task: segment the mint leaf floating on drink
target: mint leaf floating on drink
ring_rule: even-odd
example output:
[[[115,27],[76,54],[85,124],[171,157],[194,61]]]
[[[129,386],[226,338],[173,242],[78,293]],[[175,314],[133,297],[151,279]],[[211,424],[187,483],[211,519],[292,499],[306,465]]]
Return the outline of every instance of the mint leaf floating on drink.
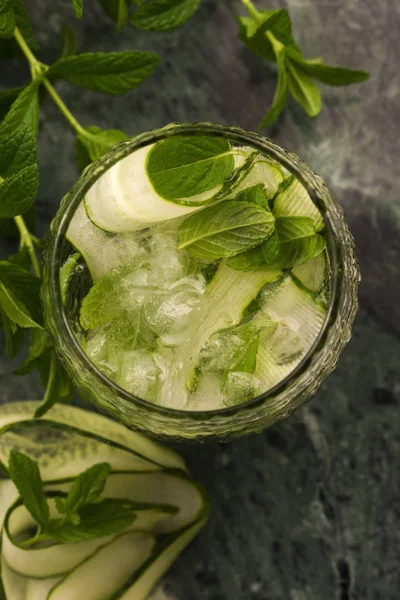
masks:
[[[206,523],[208,510],[208,501],[202,488],[187,476],[182,459],[172,451],[100,415],[70,406],[56,406],[49,410],[45,420],[32,419],[40,406],[39,402],[26,401],[6,404],[0,408],[0,459],[11,477],[0,482],[1,499],[0,522],[2,537],[1,578],[6,598],[43,598],[76,600],[86,597],[89,583],[92,596],[108,599],[125,596],[145,600],[160,578]]]
[[[72,245],[81,253],[80,264],[88,266],[93,282],[80,305],[81,343],[87,355],[103,373],[125,390],[144,400],[180,409],[201,410],[220,408],[248,400],[265,391],[287,375],[305,355],[322,324],[320,316],[325,314],[329,291],[329,260],[325,252],[324,219],[304,186],[281,165],[249,146],[237,146],[221,136],[173,136],[137,150],[110,168],[92,187],[71,223],[67,235]],[[315,305],[318,324],[311,334],[295,304]],[[288,303],[293,296],[293,318],[281,314],[282,296],[272,291],[287,289]],[[100,249],[105,247],[108,258],[98,261]],[[68,286],[73,287],[74,277],[70,276]]]
[[[287,9],[258,10],[251,0],[242,0],[242,4],[247,10],[249,16],[239,17],[239,37],[253,54],[260,57],[276,63],[278,74],[277,85],[272,105],[264,117],[260,126],[265,127],[272,125],[278,118],[284,109],[289,94],[301,106],[308,116],[315,117],[319,114],[322,108],[322,100],[320,91],[314,79],[329,85],[338,86],[360,83],[368,79],[368,72],[327,65],[320,58],[312,59],[305,59],[293,36],[292,27]]]

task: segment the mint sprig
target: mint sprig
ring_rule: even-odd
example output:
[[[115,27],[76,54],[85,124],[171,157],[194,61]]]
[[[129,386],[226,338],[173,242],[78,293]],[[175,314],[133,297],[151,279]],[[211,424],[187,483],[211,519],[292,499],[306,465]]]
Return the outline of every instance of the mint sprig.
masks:
[[[105,499],[102,495],[107,479],[110,473],[110,465],[106,463],[100,463],[91,467],[76,477],[67,495],[54,497],[55,506],[60,516],[50,518],[50,509],[38,466],[31,458],[17,451],[10,451],[8,471],[11,479],[17,487],[21,500],[38,525],[37,532],[35,536],[21,543],[22,547],[29,548],[40,542],[53,541],[60,543],[73,543],[105,536],[117,533],[130,526],[136,518],[135,508],[133,504],[127,501],[115,499]]]
[[[300,50],[293,36],[290,18],[286,9],[258,11],[251,0],[242,0],[242,4],[248,10],[249,16],[239,18],[239,36],[253,54],[277,63],[278,82],[272,105],[261,123],[261,127],[272,125],[278,118],[285,106],[288,92],[310,117],[316,117],[322,109],[322,101],[319,89],[314,79],[333,86],[349,85],[365,81],[369,75],[364,71],[326,65],[319,59],[305,59]]]

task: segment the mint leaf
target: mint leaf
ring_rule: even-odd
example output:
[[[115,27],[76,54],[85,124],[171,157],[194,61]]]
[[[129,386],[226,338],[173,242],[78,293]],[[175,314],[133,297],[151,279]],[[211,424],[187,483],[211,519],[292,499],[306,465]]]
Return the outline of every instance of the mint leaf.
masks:
[[[38,184],[38,169],[36,164],[34,164],[23,168],[6,179],[0,185],[0,218],[9,218],[23,214],[29,210],[35,200]]]
[[[38,50],[38,45],[35,38],[33,33],[29,15],[24,5],[24,0],[12,0],[13,9],[15,14],[16,21],[16,25],[24,39],[30,48],[34,52]]]
[[[0,304],[3,310],[10,320],[23,328],[40,327],[33,319],[28,310],[21,300],[17,297],[11,289],[0,280]]]
[[[89,53],[66,57],[50,67],[46,76],[55,76],[81,87],[116,96],[124,94],[137,86],[153,73],[159,62],[158,56],[149,52],[129,51],[130,52]]]
[[[76,477],[71,487],[65,500],[59,502],[57,508],[60,513],[64,513],[68,516],[79,512],[82,507],[88,504],[97,504],[104,500],[101,496],[107,479],[110,473],[110,465],[107,463],[100,463],[91,467]]]
[[[288,79],[286,69],[286,61],[285,48],[282,48],[277,54],[278,80],[272,106],[266,114],[259,127],[266,127],[271,125],[276,121],[286,105],[288,86]]]
[[[90,163],[98,159],[109,149],[119,142],[127,140],[128,136],[120,130],[115,129],[107,130],[106,131],[96,126],[89,126],[84,130],[91,134],[91,137],[78,134],[75,144],[75,156],[78,167],[81,171]]]
[[[123,500],[106,500],[99,504],[89,504],[85,506],[79,511],[80,523],[76,524],[66,521],[56,520],[49,523],[49,532],[54,539],[61,543],[76,543],[82,541],[115,534],[121,532],[132,524],[136,518],[136,510],[133,504]]]
[[[0,0],[0,38],[12,38],[13,34],[16,24],[15,15],[13,9],[11,0]]]
[[[265,188],[263,184],[257,184],[253,186],[245,189],[239,193],[235,200],[239,201],[250,202],[254,203],[262,207],[268,211],[270,210],[268,198]]]
[[[320,113],[322,106],[322,101],[319,89],[312,79],[299,67],[288,61],[288,81],[290,93],[294,99],[304,110],[309,117],[315,117]]]
[[[46,386],[43,402],[35,412],[34,418],[42,417],[56,402],[63,401],[67,402],[71,400],[72,394],[72,384],[64,368],[61,364],[53,349],[51,348],[41,355],[35,362],[35,366],[39,372],[41,378],[42,384]]]
[[[368,79],[369,75],[366,71],[349,69],[342,67],[325,65],[314,60],[305,60],[300,53],[292,48],[288,48],[287,52],[293,62],[298,65],[310,76],[326,84],[333,86],[343,86],[362,82]]]
[[[37,523],[39,523],[43,528],[47,527],[49,520],[49,509],[43,489],[43,485],[37,464],[27,456],[19,452],[12,450],[10,453],[8,469],[9,476],[17,488],[20,496],[25,506]]]
[[[141,29],[151,31],[169,31],[180,26],[193,16],[199,7],[201,0],[156,0],[144,6],[135,12],[131,18],[131,23]]]
[[[61,48],[58,57],[58,61],[62,59],[75,54],[77,45],[75,35],[73,31],[67,24],[63,24],[61,29],[62,41]]]
[[[9,358],[13,358],[17,355],[21,348],[23,340],[24,334],[24,330],[11,321],[0,305],[1,324],[4,330],[5,335],[6,339],[6,353]]]
[[[289,268],[303,263],[321,253],[326,248],[326,242],[323,236],[315,233],[315,225],[313,220],[307,217],[280,217],[276,219],[276,230],[279,236],[280,244],[280,254],[279,261],[282,268]]]
[[[272,235],[258,246],[229,258],[227,262],[228,266],[236,270],[245,271],[259,271],[280,268],[280,245],[279,236],[275,230]]]
[[[83,0],[72,0],[72,2],[75,12],[76,16],[78,19],[82,18],[83,14]]]
[[[200,352],[200,368],[206,372],[221,372],[230,371],[253,372],[255,368],[256,359],[258,344],[258,329],[250,322],[220,331],[213,335]]]
[[[179,249],[185,248],[194,256],[200,258],[213,259],[232,256],[242,251],[256,246],[273,233],[275,220],[272,213],[253,203],[230,200],[205,209],[192,215],[182,223],[179,229],[180,242]]]
[[[27,86],[26,86],[13,103],[2,124],[2,126],[6,126],[12,129],[16,129],[24,125],[30,127],[36,135],[37,134],[39,121],[38,112],[38,81],[34,81]]]
[[[35,368],[37,361],[51,346],[50,339],[46,331],[36,328],[30,329],[29,349],[28,356],[21,367],[14,371],[14,374],[19,375],[24,375],[30,372]]]
[[[21,327],[41,327],[41,312],[39,296],[40,292],[40,280],[16,264],[5,261],[0,261],[0,303],[6,315],[14,322]]]
[[[280,258],[281,249],[280,238],[276,229],[273,234],[261,245],[261,250],[264,258],[265,264],[268,268],[272,268],[281,267],[281,263]]]
[[[14,101],[15,101],[20,93],[24,90],[24,86],[20,86],[18,87],[12,88],[0,91],[0,121],[5,117]]]
[[[64,305],[66,303],[67,295],[70,279],[81,257],[80,253],[75,253],[70,255],[61,268],[60,273],[60,285],[62,296],[62,301]]]
[[[234,168],[233,151],[228,140],[221,137],[203,136],[190,136],[168,138],[156,144],[149,154],[146,167],[148,176],[154,188],[159,195],[169,200],[184,200],[189,203],[192,197],[222,185],[226,179],[232,175]]]
[[[271,41],[267,35],[268,31],[272,33],[277,40],[286,46],[290,44],[297,48],[295,41],[292,35],[291,22],[287,9],[272,9],[265,11],[257,11],[258,15],[257,20],[253,17],[239,17],[239,38],[244,42],[251,52],[257,56],[273,61],[276,59],[275,53]]]
[[[24,240],[22,239],[20,248],[17,252],[13,254],[8,257],[8,262],[15,264],[21,267],[27,271],[29,271],[31,267],[31,261],[29,252],[29,248],[25,244]]]
[[[121,297],[121,293],[123,290],[123,279],[127,272],[126,267],[114,269],[110,271],[100,279],[90,288],[89,292],[82,302],[80,317],[81,326],[86,330],[92,329],[103,326],[121,313],[122,304]]]
[[[116,24],[116,31],[117,33],[123,28],[127,21],[129,14],[129,4],[128,0],[98,0],[106,13]]]
[[[31,128],[25,125],[13,130],[8,126],[0,125],[0,176],[5,179],[10,176],[15,175],[28,165],[33,166],[36,162],[36,141],[35,136]]]

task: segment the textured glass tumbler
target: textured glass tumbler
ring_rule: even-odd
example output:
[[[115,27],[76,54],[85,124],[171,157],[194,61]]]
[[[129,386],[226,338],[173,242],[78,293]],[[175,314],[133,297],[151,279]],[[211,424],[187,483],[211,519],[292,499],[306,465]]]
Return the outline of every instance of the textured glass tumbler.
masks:
[[[65,196],[51,225],[44,256],[44,266],[42,296],[44,304],[46,325],[61,359],[81,394],[98,408],[128,427],[159,438],[181,440],[202,441],[210,439],[228,440],[238,436],[259,432],[277,421],[288,417],[293,410],[306,402],[317,390],[323,381],[335,368],[341,353],[351,337],[351,329],[357,310],[357,293],[360,275],[354,252],[354,242],[346,224],[342,210],[332,199],[324,182],[295,154],[282,148],[268,138],[237,128],[202,124],[175,124],[139,135],[132,140],[120,143],[86,169],[70,192]],[[185,411],[166,408],[140,399],[125,391],[106,377],[87,357],[74,334],[71,320],[63,305],[60,284],[60,270],[69,252],[70,246],[65,235],[75,211],[92,185],[114,164],[136,150],[170,136],[205,135],[222,136],[239,145],[249,145],[284,166],[302,182],[324,218],[328,250],[332,272],[331,284],[332,296],[324,325],[317,339],[299,365],[283,380],[273,388],[251,400],[234,406],[212,411]]]

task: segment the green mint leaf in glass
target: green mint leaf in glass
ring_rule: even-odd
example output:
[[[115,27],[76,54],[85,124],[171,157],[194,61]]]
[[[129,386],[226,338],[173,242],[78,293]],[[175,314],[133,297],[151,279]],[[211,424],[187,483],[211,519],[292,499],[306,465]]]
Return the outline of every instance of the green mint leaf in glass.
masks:
[[[0,261],[0,303],[3,310],[10,320],[14,322],[21,327],[25,328],[36,327],[42,327],[38,321],[41,317],[40,301],[39,300],[40,280],[26,271],[16,264],[10,263],[6,261]]]
[[[369,75],[367,72],[360,70],[355,70],[337,66],[324,65],[321,59],[308,60],[303,57],[300,52],[290,47],[287,49],[287,53],[293,63],[294,63],[301,67],[311,77],[331,86],[343,86],[362,82],[368,79]]]
[[[78,513],[83,506],[87,504],[96,504],[103,501],[102,494],[107,479],[110,473],[110,465],[107,463],[100,463],[91,467],[76,477],[66,498],[59,505],[58,509],[60,513],[67,514]]]
[[[24,330],[25,329],[21,328],[12,321],[9,318],[0,305],[0,310],[1,324],[3,328],[6,340],[6,353],[9,358],[13,359],[17,355],[21,348],[23,340],[24,334]]]
[[[98,159],[110,148],[119,142],[127,140],[128,136],[119,129],[103,130],[96,126],[89,126],[84,130],[89,133],[91,137],[79,134],[78,133],[75,144],[75,156],[78,168],[81,171],[90,163]]]
[[[115,22],[116,26],[116,32],[118,33],[123,28],[126,23],[129,16],[129,0],[99,0],[100,3],[107,15]]]
[[[326,242],[323,236],[316,233],[314,221],[307,217],[280,217],[276,219],[276,230],[278,234],[280,242],[280,248],[279,261],[282,268],[289,268],[303,263],[321,253],[326,248]]]
[[[38,169],[36,163],[23,168],[0,183],[0,218],[11,218],[23,214],[29,210],[35,200],[38,184]]]
[[[255,363],[258,344],[258,328],[250,322],[220,331],[213,335],[200,352],[200,361],[201,369],[205,372],[215,373],[229,371],[253,372],[255,368]]]
[[[180,26],[190,19],[200,6],[201,0],[156,0],[145,5],[134,13],[130,20],[133,25],[141,29],[151,31],[168,31],[176,28]]]
[[[34,81],[24,88],[13,103],[2,124],[2,126],[12,129],[16,129],[22,126],[27,126],[31,128],[35,134],[37,134],[39,122],[38,109],[38,82]]]
[[[72,2],[75,12],[77,18],[80,19],[82,18],[83,14],[83,0],[72,0]]]
[[[25,86],[18,86],[20,87],[11,88],[4,90],[0,91],[0,122],[4,118],[10,109],[13,103],[24,89]]]
[[[35,419],[41,417],[57,402],[70,402],[72,395],[72,387],[71,382],[64,368],[61,364],[53,349],[51,348],[41,355],[35,362],[35,366],[39,372],[42,383],[45,387],[45,392],[43,402],[36,411],[34,415]]]
[[[8,39],[12,38],[16,23],[14,11],[12,5],[12,0],[0,0],[0,38]]]
[[[134,505],[126,501],[111,500],[107,499],[100,504],[89,504],[83,507],[79,512],[80,521],[78,525],[70,522],[57,520],[50,523],[49,532],[54,539],[61,543],[76,543],[81,541],[88,540],[115,534],[121,532],[132,524],[136,518],[136,510]]]
[[[129,270],[127,271],[126,267],[122,267],[111,270],[92,286],[83,301],[80,314],[80,320],[82,327],[86,330],[92,329],[103,326],[109,322],[120,313],[123,308],[121,294],[124,284],[124,277],[129,274]]]
[[[81,257],[80,253],[75,253],[68,257],[68,258],[63,265],[60,270],[60,285],[62,296],[62,300],[64,305],[66,303],[70,280]]]
[[[268,268],[272,268],[281,267],[280,254],[281,250],[280,239],[276,229],[273,234],[261,245],[261,250],[264,258],[265,264]]]
[[[263,184],[257,184],[251,187],[247,188],[242,191],[236,196],[235,200],[239,201],[250,202],[254,203],[262,207],[268,211],[270,210],[268,198],[265,188]]]
[[[165,199],[190,204],[191,198],[212,190],[216,193],[221,189],[225,180],[231,176],[234,170],[234,152],[231,148],[229,141],[221,137],[203,136],[191,136],[169,138],[156,144],[149,153],[146,167],[148,176],[156,192]],[[209,199],[209,193],[204,197]],[[205,202],[202,197],[199,202]],[[194,201],[198,203],[198,197]]]
[[[61,33],[62,39],[60,50],[57,61],[67,57],[75,54],[77,45],[75,35],[73,31],[66,23],[62,25]]]
[[[275,225],[275,220],[271,212],[254,203],[231,200],[202,210],[192,215],[182,223],[179,229],[180,242],[179,249],[185,248],[195,257],[213,260],[219,258],[232,256],[247,249],[254,247],[273,233]]]
[[[274,269],[279,273],[280,266],[280,243],[279,236],[275,230],[272,235],[258,246],[229,258],[227,262],[228,266],[236,270],[245,271],[260,271]]]
[[[43,485],[37,464],[27,456],[19,452],[12,450],[9,457],[8,472],[11,479],[17,488],[20,496],[25,506],[35,520],[45,530],[49,522],[49,509],[43,488]]]
[[[47,72],[47,76],[55,76],[81,87],[99,92],[118,96],[126,93],[137,86],[153,73],[159,62],[159,56],[148,52],[128,51],[127,52],[93,53],[88,53],[67,57],[52,65]]]
[[[260,127],[266,127],[271,125],[276,121],[286,105],[288,86],[288,78],[286,68],[286,61],[285,48],[283,47],[277,54],[278,80],[272,106],[265,115],[261,123]]]
[[[51,342],[47,332],[37,328],[30,329],[30,331],[28,355],[24,363],[21,367],[14,371],[14,374],[19,375],[24,375],[30,372],[35,368],[37,361],[51,346]]]

